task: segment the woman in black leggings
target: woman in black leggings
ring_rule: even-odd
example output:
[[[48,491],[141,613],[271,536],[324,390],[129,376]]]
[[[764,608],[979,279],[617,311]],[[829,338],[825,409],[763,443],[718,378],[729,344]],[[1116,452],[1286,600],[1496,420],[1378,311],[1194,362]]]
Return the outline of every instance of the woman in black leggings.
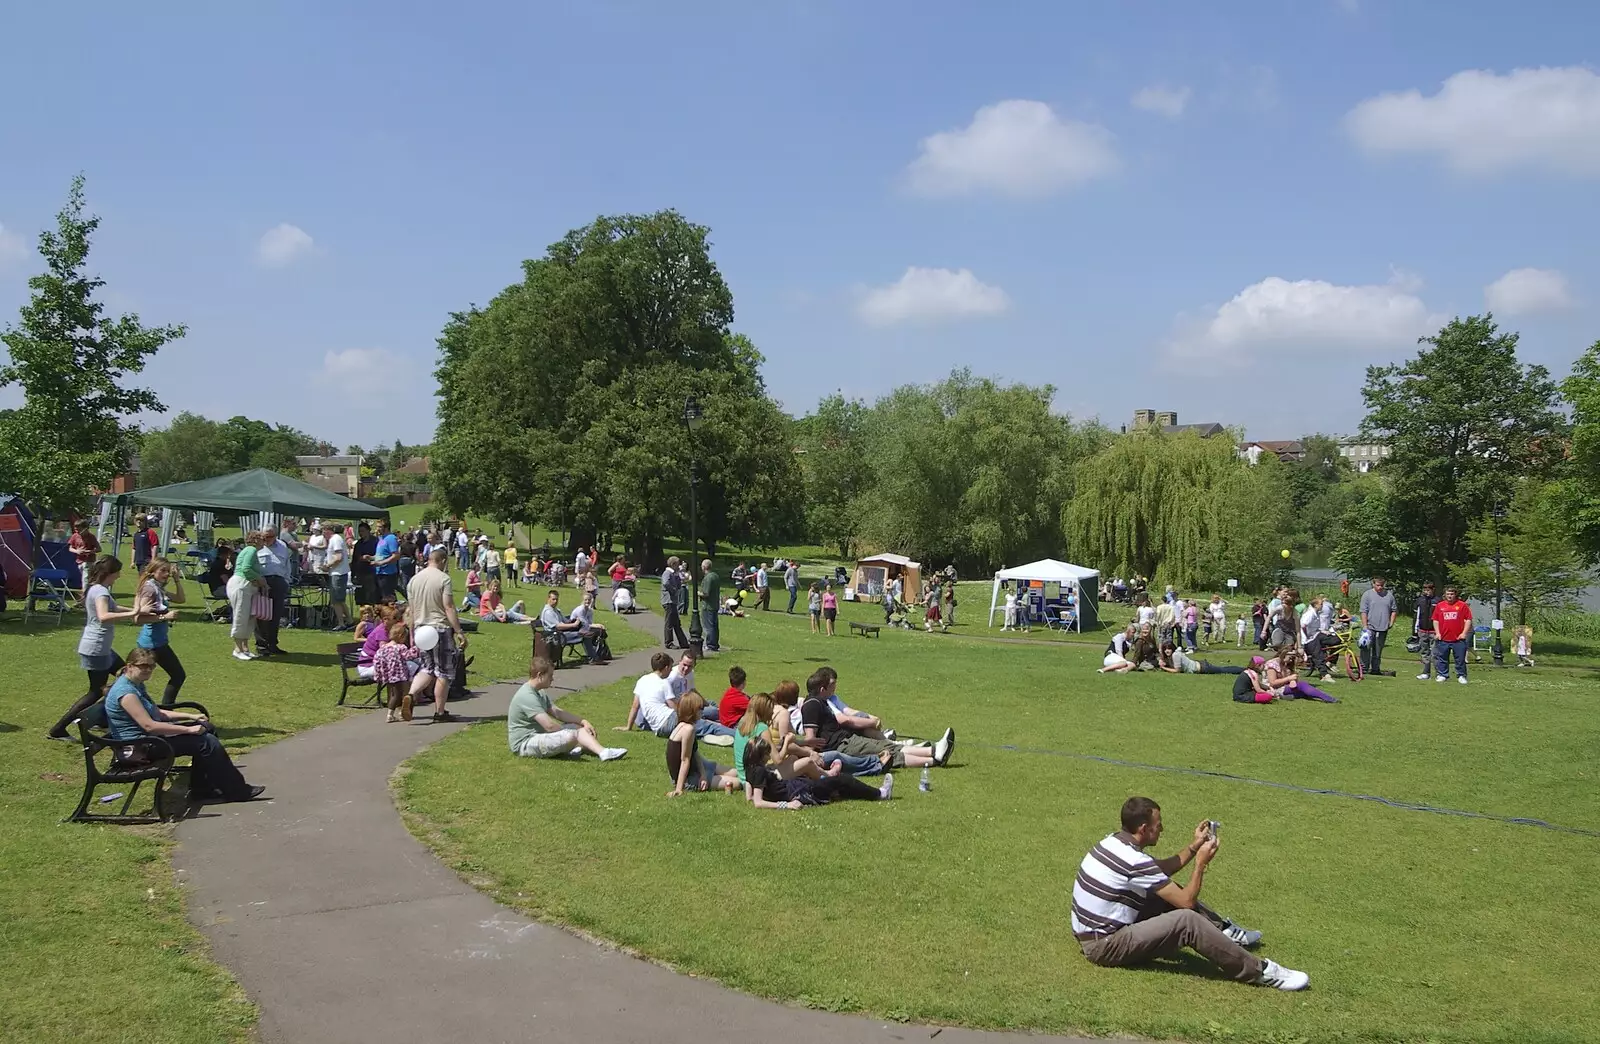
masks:
[[[169,607],[171,602],[182,603],[185,599],[181,579],[167,559],[158,557],[152,559],[141,574],[134,605],[135,618],[146,621],[138,634],[137,647],[151,650],[157,664],[166,672],[168,679],[159,705],[169,707],[177,702],[179,692],[187,676],[168,639],[169,625],[179,615]],[[165,589],[169,580],[174,585],[170,595]]]
[[[108,681],[120,671],[125,661],[114,650],[115,623],[121,621],[135,621],[136,613],[132,610],[123,610],[118,607],[111,592],[121,572],[122,563],[113,556],[103,556],[88,566],[84,573],[86,623],[78,647],[81,665],[88,675],[88,689],[49,731],[48,736],[53,739],[70,739],[69,726],[88,706],[103,699]]]

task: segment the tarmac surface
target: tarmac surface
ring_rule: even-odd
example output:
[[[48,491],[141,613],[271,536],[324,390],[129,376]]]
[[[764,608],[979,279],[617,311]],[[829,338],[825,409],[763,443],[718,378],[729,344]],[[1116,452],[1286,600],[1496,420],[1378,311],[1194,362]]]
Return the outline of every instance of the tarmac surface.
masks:
[[[252,751],[240,761],[249,781],[267,785],[269,801],[205,806],[178,826],[173,863],[188,892],[188,917],[207,935],[214,954],[262,1009],[257,1034],[266,1044],[384,1044],[450,1041],[471,1044],[547,1039],[695,1044],[711,1041],[827,1041],[845,1044],[925,1040],[936,1036],[944,1044],[1015,1040],[1018,1035],[895,1023],[784,1006],[669,970],[503,908],[458,877],[407,831],[389,795],[388,782],[398,764],[475,721],[502,719],[516,686],[498,683],[450,706],[461,723],[386,724],[380,711],[354,715]],[[569,692],[644,674],[652,649],[617,658],[608,664],[561,670],[555,687]],[[1081,1038],[1030,1036],[1031,1041],[1086,1044]],[[640,615],[629,622],[653,630],[653,616]]]

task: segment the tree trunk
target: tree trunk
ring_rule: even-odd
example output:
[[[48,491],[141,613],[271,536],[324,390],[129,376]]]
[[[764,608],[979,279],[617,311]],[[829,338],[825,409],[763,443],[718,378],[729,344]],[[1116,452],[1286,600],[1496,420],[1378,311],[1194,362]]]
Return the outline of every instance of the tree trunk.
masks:
[[[596,528],[591,525],[574,524],[567,534],[567,551],[575,553],[579,547],[591,547],[597,544],[597,535]]]

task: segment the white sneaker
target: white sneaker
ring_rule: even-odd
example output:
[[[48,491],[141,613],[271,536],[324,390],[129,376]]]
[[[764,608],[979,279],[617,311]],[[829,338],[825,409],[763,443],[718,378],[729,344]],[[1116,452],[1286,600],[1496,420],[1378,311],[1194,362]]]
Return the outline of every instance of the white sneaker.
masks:
[[[245,661],[252,660],[254,657],[247,653],[234,650],[231,654],[236,660]]]
[[[618,759],[626,755],[628,751],[624,748],[608,747],[601,752],[599,757],[602,762],[610,761]]]
[[[897,732],[893,729],[882,730],[886,741],[893,742],[897,740]]]
[[[1448,676],[1440,674],[1434,679],[1438,683],[1443,683],[1448,681]]]
[[[713,734],[702,737],[702,741],[709,745],[730,747],[734,745],[734,740],[732,735],[718,734]]]
[[[1270,960],[1265,960],[1261,977],[1258,984],[1288,991],[1297,991],[1306,989],[1309,984],[1309,977],[1306,973],[1286,968]]]
[[[1259,945],[1262,938],[1261,932],[1244,928],[1230,923],[1224,930],[1224,934],[1230,939],[1242,947],[1249,949]]]
[[[1468,684],[1468,679],[1464,676],[1458,676],[1457,680],[1459,684],[1464,685]]]
[[[1417,676],[1417,680],[1423,680],[1425,681],[1429,679],[1431,675],[1427,672],[1423,672]]]
[[[934,746],[934,765],[942,768],[947,762],[952,751],[955,740],[953,728],[948,728]]]
[[[879,800],[887,800],[891,799],[893,787],[893,774],[885,774],[883,783],[879,789]]]

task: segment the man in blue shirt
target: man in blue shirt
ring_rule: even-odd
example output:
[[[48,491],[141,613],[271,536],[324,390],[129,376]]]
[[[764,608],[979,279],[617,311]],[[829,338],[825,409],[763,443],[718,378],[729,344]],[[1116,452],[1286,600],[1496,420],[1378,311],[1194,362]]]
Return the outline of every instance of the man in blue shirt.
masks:
[[[388,519],[381,518],[376,522],[377,544],[372,560],[380,601],[391,604],[396,601],[400,555],[398,538],[389,531]]]
[[[285,654],[278,644],[280,623],[287,612],[290,589],[291,553],[287,545],[280,539],[277,527],[268,525],[262,532],[261,543],[257,551],[257,560],[273,604],[272,619],[256,621],[257,655],[264,656]]]

